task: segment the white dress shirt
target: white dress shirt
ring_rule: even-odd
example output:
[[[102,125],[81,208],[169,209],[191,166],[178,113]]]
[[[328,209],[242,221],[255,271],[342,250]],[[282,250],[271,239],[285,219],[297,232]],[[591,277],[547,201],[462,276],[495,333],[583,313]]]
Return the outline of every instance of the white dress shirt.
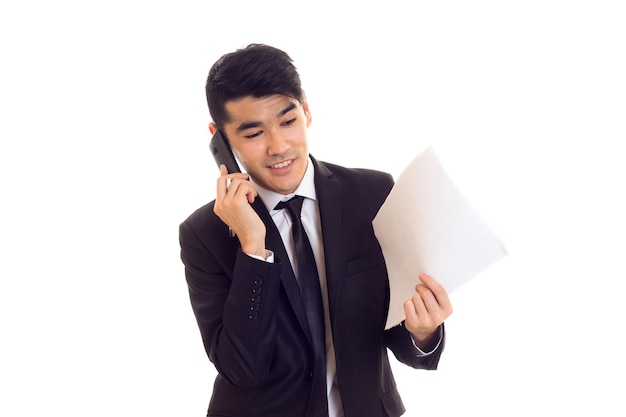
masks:
[[[295,257],[295,249],[291,232],[291,219],[287,210],[273,210],[280,201],[285,201],[296,195],[305,196],[301,213],[301,220],[313,250],[319,277],[324,310],[327,369],[327,391],[329,411],[329,417],[344,417],[343,410],[336,378],[336,366],[329,311],[325,263],[323,248],[319,208],[316,198],[313,164],[309,159],[304,177],[294,194],[284,195],[263,188],[255,184],[258,193],[268,210],[279,231],[297,278],[297,261]],[[273,252],[267,260],[273,263]]]

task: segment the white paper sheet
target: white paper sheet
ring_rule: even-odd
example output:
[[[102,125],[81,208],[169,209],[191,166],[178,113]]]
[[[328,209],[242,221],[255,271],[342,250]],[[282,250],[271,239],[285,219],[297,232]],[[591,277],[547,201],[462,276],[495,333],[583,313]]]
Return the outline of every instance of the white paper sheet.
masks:
[[[416,157],[402,173],[373,221],[374,230],[382,248],[389,275],[391,294],[387,328],[393,327],[405,319],[403,302],[412,296],[419,281],[418,275],[422,272],[429,274],[443,286],[449,294],[502,258],[509,254],[499,238],[485,223],[446,173],[431,145]]]

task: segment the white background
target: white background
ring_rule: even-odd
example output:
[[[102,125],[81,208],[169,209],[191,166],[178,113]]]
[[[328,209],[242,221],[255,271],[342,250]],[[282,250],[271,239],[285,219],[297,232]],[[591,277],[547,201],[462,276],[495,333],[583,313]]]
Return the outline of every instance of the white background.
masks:
[[[349,166],[376,168],[397,175],[420,150],[432,143],[452,177],[504,238],[511,255],[451,295],[456,310],[447,323],[448,344],[437,372],[417,371],[393,364],[409,416],[625,415],[624,302],[625,199],[626,15],[620,1],[465,1],[401,2],[159,1],[12,1],[0,5],[0,180],[2,203],[0,207],[0,416],[205,416],[215,371],[204,353],[188,300],[178,245],[178,224],[196,208],[211,200],[217,171],[209,153],[204,83],[209,67],[220,55],[255,41],[286,49],[300,70],[314,119],[310,132],[311,151],[316,157]]]

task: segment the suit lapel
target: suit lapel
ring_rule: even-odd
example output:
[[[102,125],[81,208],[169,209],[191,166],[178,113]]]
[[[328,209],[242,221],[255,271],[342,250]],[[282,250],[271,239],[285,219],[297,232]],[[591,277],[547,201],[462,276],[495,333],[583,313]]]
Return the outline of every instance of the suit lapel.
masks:
[[[281,276],[282,283],[291,305],[301,326],[305,332],[310,342],[312,342],[305,311],[300,292],[289,258],[279,232],[266,207],[259,196],[253,202],[252,206],[266,226],[266,247],[274,252],[275,257],[275,261],[281,261],[283,264]]]
[[[330,170],[322,163],[311,157],[314,163],[315,168],[315,185],[320,214],[326,269],[326,275],[331,323],[334,324],[334,313],[336,304],[339,297],[339,290],[338,280],[341,275],[341,261],[342,257],[341,232],[341,190],[339,182],[334,178]]]

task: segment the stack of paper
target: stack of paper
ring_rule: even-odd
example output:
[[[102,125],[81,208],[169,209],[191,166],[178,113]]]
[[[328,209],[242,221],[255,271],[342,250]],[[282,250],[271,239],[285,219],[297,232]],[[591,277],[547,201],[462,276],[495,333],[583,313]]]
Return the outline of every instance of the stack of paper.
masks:
[[[431,276],[441,284],[449,294],[509,253],[500,240],[481,218],[447,175],[433,149],[430,145],[413,160],[400,176],[373,222],[374,231],[380,243],[386,262],[390,280],[391,296],[387,328],[393,327],[405,319],[403,302],[412,296],[419,281],[418,275],[423,272]]]

